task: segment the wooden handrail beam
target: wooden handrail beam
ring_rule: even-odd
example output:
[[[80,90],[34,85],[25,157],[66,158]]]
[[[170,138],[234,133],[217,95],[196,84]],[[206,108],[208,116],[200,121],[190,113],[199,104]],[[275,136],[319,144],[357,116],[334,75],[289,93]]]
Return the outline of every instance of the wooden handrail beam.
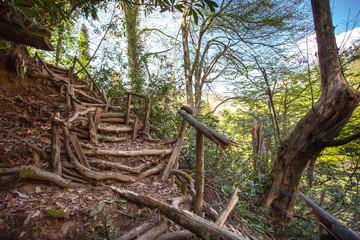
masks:
[[[345,240],[349,239],[356,240],[360,240],[360,236],[358,235],[353,231],[344,225],[342,224],[323,209],[317,205],[308,198],[304,195],[304,194],[300,193],[299,194],[305,202],[307,206],[311,209],[313,213],[320,223],[324,225],[329,230],[327,231],[331,231],[330,234],[335,235],[338,239]]]
[[[149,96],[147,94],[143,94],[127,91],[126,91],[123,93],[130,95],[136,96],[142,98],[146,98]]]
[[[215,143],[223,148],[228,147],[232,145],[236,145],[238,144],[234,141],[215,131],[203,124],[198,121],[192,117],[187,113],[184,111],[180,109],[179,111],[178,109],[178,114],[182,116],[184,120],[185,120],[198,131],[203,134],[209,139]]]
[[[76,60],[84,70],[92,82],[96,88],[99,94],[102,95],[102,91],[101,90],[95,81],[90,74],[83,65],[80,61],[80,60],[75,57]]]

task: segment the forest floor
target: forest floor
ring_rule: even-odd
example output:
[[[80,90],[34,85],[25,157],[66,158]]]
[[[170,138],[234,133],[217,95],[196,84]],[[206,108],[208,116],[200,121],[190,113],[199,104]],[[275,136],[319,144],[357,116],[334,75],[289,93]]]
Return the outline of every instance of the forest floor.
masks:
[[[19,178],[18,174],[0,175],[0,233],[1,239],[114,239],[124,233],[145,222],[159,223],[159,214],[146,208],[132,203],[122,198],[108,187],[112,185],[149,196],[166,203],[170,203],[176,197],[182,196],[179,188],[169,182],[161,181],[161,171],[156,173],[132,182],[121,182],[113,180],[107,180],[99,182],[90,180],[88,184],[79,184],[75,187],[62,188],[46,181]],[[30,165],[51,171],[50,161],[44,159],[36,152],[27,147],[26,143],[34,144],[50,155],[51,120],[55,112],[61,112],[62,117],[71,116],[71,109],[66,105],[64,96],[60,95],[58,89],[48,80],[37,78],[28,78],[22,79],[11,73],[2,70],[0,77],[0,169],[25,165]],[[137,140],[113,143],[99,143],[97,147],[103,149],[112,149],[128,151],[147,149],[160,149],[166,147],[144,141],[141,136]],[[153,168],[162,159],[156,156],[120,157],[108,156],[99,158],[118,162],[134,167],[144,164],[147,169]],[[205,190],[205,200],[209,203],[214,202],[209,190]],[[229,219],[234,225],[241,226],[241,222],[232,215]],[[180,225],[172,224],[168,231],[175,231],[181,229]],[[98,163],[97,169],[116,171]],[[66,154],[62,151],[61,156],[62,160],[66,160]],[[220,199],[225,203],[227,199]],[[121,133],[117,137],[125,135]]]

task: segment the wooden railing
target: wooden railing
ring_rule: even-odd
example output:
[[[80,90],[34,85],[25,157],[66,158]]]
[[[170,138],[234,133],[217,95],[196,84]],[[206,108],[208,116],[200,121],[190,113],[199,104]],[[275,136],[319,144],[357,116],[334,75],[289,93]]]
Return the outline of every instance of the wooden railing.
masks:
[[[300,192],[299,194],[302,198],[311,212],[315,216],[319,223],[319,227],[320,231],[319,234],[320,239],[339,240],[360,240],[359,236],[349,228],[342,224],[323,209],[310,200],[310,199]]]
[[[237,145],[237,143],[221,134],[206,126],[189,115],[192,114],[192,110],[187,107],[183,107],[177,112],[183,119],[178,138],[173,151],[163,175],[162,180],[168,179],[171,170],[177,168],[179,156],[183,141],[187,124],[189,124],[197,130],[196,139],[196,166],[195,181],[195,185],[194,212],[199,215],[202,211],[202,206],[204,190],[204,136],[205,136],[212,141],[218,145],[223,149],[227,147],[231,148],[232,145]]]

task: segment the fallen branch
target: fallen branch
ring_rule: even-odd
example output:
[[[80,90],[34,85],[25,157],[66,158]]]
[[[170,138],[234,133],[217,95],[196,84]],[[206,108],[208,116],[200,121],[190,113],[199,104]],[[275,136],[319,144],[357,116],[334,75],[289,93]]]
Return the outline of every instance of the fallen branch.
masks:
[[[228,201],[225,207],[217,219],[215,223],[216,224],[222,227],[224,226],[225,222],[232,210],[235,206],[238,201],[238,195],[237,197],[238,191],[240,189],[236,188],[235,190]]]
[[[14,174],[18,174],[20,170],[20,167],[13,167],[11,168],[0,168],[0,176]]]
[[[45,152],[45,151],[35,145],[28,142],[25,142],[28,148],[30,148],[36,152],[45,160],[49,159],[48,158],[48,156]]]
[[[190,237],[195,236],[194,234],[187,230],[179,230],[181,231],[172,232],[163,234],[155,239],[156,240],[173,240],[186,239]]]
[[[171,224],[171,221],[163,219],[162,219],[159,224],[155,226],[148,231],[137,238],[137,240],[143,240],[154,239],[159,236],[163,233],[170,228]]]
[[[127,198],[130,201],[139,204],[143,205],[152,209],[158,209],[159,212],[178,224],[194,233],[198,236],[206,240],[211,239],[226,240],[224,239],[233,240],[244,240],[245,238],[241,236],[235,234],[226,229],[207,221],[206,220],[187,211],[183,211],[173,207],[165,203],[159,201],[150,197],[138,194],[134,192],[117,188],[114,186],[109,187],[123,197]]]
[[[154,226],[153,225],[153,224],[147,222],[135,228],[121,236],[122,237],[117,238],[117,240],[127,240],[132,239],[141,234],[147,231]]]

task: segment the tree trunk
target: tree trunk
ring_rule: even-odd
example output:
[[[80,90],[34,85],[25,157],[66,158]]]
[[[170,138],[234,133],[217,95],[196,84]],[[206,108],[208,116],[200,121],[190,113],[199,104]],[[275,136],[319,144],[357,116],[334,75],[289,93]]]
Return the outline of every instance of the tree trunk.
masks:
[[[264,135],[262,122],[259,126],[255,120],[254,121],[253,125],[252,138],[253,156],[254,162],[254,172],[258,174],[263,173],[264,173],[264,165],[261,160],[261,157],[265,155]]]
[[[193,94],[193,90],[192,75],[191,70],[189,46],[188,38],[189,30],[190,32],[189,26],[187,14],[188,14],[188,10],[187,10],[183,12],[182,16],[181,31],[182,35],[183,55],[184,62],[185,78],[186,86],[187,106],[188,106],[192,109],[194,109]]]
[[[332,24],[330,9],[330,5],[328,0],[311,0],[318,46],[320,71],[321,75],[321,87],[322,95],[310,111],[299,121],[291,135],[283,142],[278,154],[276,162],[272,170],[273,182],[272,188],[264,200],[263,204],[271,209],[271,222],[276,234],[278,233],[292,215],[292,210],[294,206],[302,173],[309,161],[317,158],[323,149],[327,146],[324,142],[333,140],[348,121],[357,105],[359,101],[359,92],[351,87],[347,82],[343,74],[342,69],[338,55],[334,32],[334,28]]]
[[[62,47],[62,43],[64,31],[64,23],[62,23],[59,28],[59,33],[57,41],[56,49],[55,62],[55,66],[59,66],[61,51]]]

